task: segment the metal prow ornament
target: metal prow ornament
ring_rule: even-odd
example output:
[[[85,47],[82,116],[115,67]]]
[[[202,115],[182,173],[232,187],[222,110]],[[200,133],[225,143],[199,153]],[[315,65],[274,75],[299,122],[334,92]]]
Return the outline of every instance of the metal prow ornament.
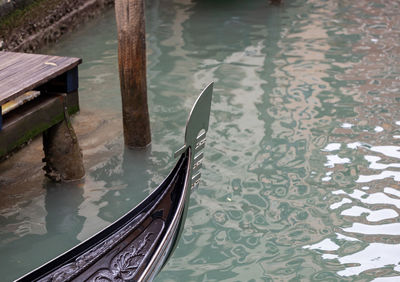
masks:
[[[190,147],[192,151],[191,158],[191,185],[191,189],[199,185],[201,174],[199,171],[202,166],[203,156],[203,151],[206,141],[206,134],[208,130],[213,88],[213,81],[204,89],[197,99],[191,111],[186,124],[185,141],[185,145],[175,153],[175,157],[179,156]]]

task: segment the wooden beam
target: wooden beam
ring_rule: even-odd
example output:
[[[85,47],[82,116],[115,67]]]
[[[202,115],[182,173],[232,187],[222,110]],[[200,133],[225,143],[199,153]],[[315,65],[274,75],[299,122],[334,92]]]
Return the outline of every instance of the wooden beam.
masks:
[[[64,119],[64,108],[63,97],[58,95],[42,95],[37,98],[27,103],[5,115],[3,118],[3,127],[0,133],[0,158],[6,155],[16,149],[54,125],[60,122]],[[68,110],[70,114],[76,113],[79,109],[79,105],[78,92],[74,92],[66,95]]]
[[[118,53],[119,71],[122,102],[123,124],[125,144],[129,147],[145,147],[150,144],[151,140],[150,124],[149,117],[147,99],[146,72],[146,53],[145,30],[144,0],[115,0],[115,9],[118,32]]]

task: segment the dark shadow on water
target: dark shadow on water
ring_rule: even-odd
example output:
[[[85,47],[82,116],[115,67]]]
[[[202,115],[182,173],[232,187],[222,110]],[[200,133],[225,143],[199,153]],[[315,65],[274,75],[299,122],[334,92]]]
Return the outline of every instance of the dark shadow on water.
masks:
[[[83,189],[79,182],[75,182],[59,184],[55,184],[47,181],[44,185],[44,187],[47,191],[45,199],[45,207],[47,211],[46,222],[47,231],[49,235],[54,234],[68,234],[68,238],[76,237],[76,236],[81,230],[85,219],[83,216],[79,216],[79,207],[83,200]],[[72,241],[78,242],[75,239]]]
[[[83,200],[83,190],[81,182],[66,183],[58,184],[45,179],[43,185],[45,191],[44,202],[44,208],[47,214],[45,217],[45,234],[28,234],[14,240],[1,248],[1,253],[6,253],[7,257],[0,256],[0,262],[3,268],[8,270],[7,273],[3,273],[2,281],[10,281],[19,277],[48,261],[76,245],[81,242],[76,238],[83,226],[85,218],[79,215],[79,207]],[[39,218],[26,218],[17,223],[23,226],[25,220],[37,222],[44,222]],[[15,237],[19,235],[10,234]]]

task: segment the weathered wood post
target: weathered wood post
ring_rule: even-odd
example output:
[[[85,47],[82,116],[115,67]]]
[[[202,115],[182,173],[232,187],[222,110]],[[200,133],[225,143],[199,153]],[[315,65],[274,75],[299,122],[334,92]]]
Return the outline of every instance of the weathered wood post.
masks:
[[[129,147],[137,147],[135,148],[145,147],[150,144],[151,140],[150,124],[149,117],[147,99],[146,72],[146,53],[145,30],[144,5],[144,0],[115,0],[115,9],[118,32],[118,55],[120,82],[122,101],[123,123],[125,144]]]
[[[84,177],[85,173],[82,154],[77,138],[69,117],[66,99],[68,98],[64,94],[62,97],[64,105],[64,120],[43,132],[43,146],[45,157],[43,160],[46,164],[43,168],[46,172],[46,176],[55,181],[70,181],[82,179]]]
[[[43,134],[43,147],[45,154],[44,160],[46,164],[43,169],[45,170],[46,176],[55,181],[69,181],[78,180],[84,177],[85,173],[83,163],[81,150],[78,143],[77,138],[73,129],[69,123],[70,122],[65,120],[47,129]]]

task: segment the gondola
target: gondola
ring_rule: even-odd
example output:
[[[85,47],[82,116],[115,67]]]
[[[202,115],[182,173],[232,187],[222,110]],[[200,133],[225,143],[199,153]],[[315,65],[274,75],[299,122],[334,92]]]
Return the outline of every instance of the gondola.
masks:
[[[209,122],[213,82],[203,90],[203,91],[195,102],[186,125],[185,140],[184,146],[174,154],[180,158],[171,172],[157,189],[153,192],[138,205],[111,225],[77,246],[15,281],[151,281],[165,264],[176,246],[184,225],[191,189],[198,185],[200,177],[200,169],[202,165],[203,154]]]

